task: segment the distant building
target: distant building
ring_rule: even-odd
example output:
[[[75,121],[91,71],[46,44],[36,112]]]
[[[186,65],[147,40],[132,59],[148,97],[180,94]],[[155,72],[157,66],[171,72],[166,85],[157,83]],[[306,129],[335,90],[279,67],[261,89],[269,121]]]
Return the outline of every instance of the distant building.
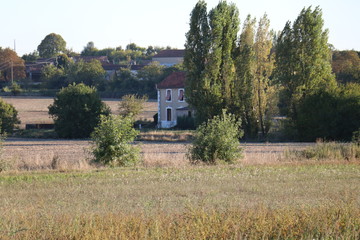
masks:
[[[91,62],[93,60],[97,60],[102,64],[109,64],[109,61],[107,56],[75,56],[71,58],[75,61],[73,62],[77,62],[81,60],[85,62]]]
[[[184,58],[185,52],[185,50],[162,50],[157,54],[152,57],[152,61],[161,63],[159,64],[168,67],[170,67],[176,64],[182,63]]]
[[[192,112],[189,110],[188,105],[185,99],[185,82],[186,72],[175,72],[171,74],[156,86],[158,94],[158,128],[169,128],[173,127],[177,125],[177,117],[186,115],[191,116]]]

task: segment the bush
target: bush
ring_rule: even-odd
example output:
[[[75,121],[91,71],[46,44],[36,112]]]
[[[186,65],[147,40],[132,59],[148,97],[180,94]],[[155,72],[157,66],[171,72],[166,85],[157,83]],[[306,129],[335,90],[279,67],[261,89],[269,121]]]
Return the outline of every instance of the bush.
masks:
[[[91,136],[93,140],[93,148],[92,153],[94,157],[94,162],[112,166],[125,166],[134,165],[138,162],[139,158],[139,149],[129,144],[134,141],[139,132],[133,128],[133,120],[131,116],[126,117],[118,116],[110,115],[112,116],[102,116],[100,124],[95,129]]]
[[[240,130],[241,122],[236,120],[234,115],[228,114],[224,111],[221,116],[216,116],[212,119],[208,120],[208,122],[201,124],[196,131],[193,142],[189,149],[187,156],[192,163],[204,162],[210,164],[215,164],[219,161],[223,161],[228,163],[232,163],[241,157],[241,150],[239,147],[239,140],[243,135],[243,131]]]
[[[183,116],[178,116],[177,119],[177,123],[176,127],[177,129],[186,130],[191,130],[195,129],[195,119],[192,117],[185,115]]]
[[[301,150],[295,150],[286,152],[285,157],[291,160],[320,160],[318,161],[335,160],[358,161],[360,158],[360,146],[354,143],[348,143],[326,142],[317,142],[315,146],[311,147]]]
[[[2,99],[0,97],[0,125],[1,129],[0,132],[1,134],[8,133],[12,133],[15,126],[15,125],[20,123],[20,121],[17,116],[18,112],[17,111],[11,104],[7,103]]]
[[[59,93],[56,96],[53,104],[49,106],[49,113],[54,119],[56,133],[62,138],[87,138],[98,124],[100,120],[100,115],[110,115],[110,108],[102,102],[95,88],[93,87],[89,87],[83,84],[72,84],[65,88],[61,89]]]
[[[360,84],[348,84],[348,85],[340,88],[335,91],[331,92],[324,90],[318,92],[311,95],[306,96],[304,100],[299,104],[298,113],[298,119],[295,124],[301,141],[314,141],[319,138],[330,140],[350,141],[352,137],[353,132],[360,128]]]
[[[134,94],[130,94],[122,97],[122,101],[119,104],[120,115],[125,116],[127,116],[132,115],[134,119],[144,108],[144,104],[148,99],[148,97],[146,96],[139,97],[138,95]]]
[[[352,142],[359,145],[360,145],[360,127],[359,130],[354,132],[353,131]]]

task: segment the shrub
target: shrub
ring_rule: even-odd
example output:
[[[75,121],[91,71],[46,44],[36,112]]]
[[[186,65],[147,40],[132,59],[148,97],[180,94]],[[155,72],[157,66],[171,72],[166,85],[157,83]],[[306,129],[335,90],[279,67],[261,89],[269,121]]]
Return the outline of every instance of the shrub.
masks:
[[[221,116],[217,116],[200,125],[196,131],[193,142],[189,149],[187,156],[192,163],[205,162],[203,163],[214,164],[219,161],[223,161],[229,163],[233,162],[241,157],[241,150],[239,147],[239,138],[241,138],[243,134],[243,130],[240,130],[241,122],[240,120],[236,120],[234,115],[226,113],[224,110]]]
[[[328,160],[335,160],[356,161],[360,160],[360,146],[354,143],[347,143],[325,142],[318,142],[315,146],[307,148],[303,150],[298,150],[286,152],[286,158],[293,160],[321,160],[319,161]]]
[[[341,87],[335,91],[330,92],[326,90],[322,90],[311,95],[306,96],[303,101],[299,104],[298,113],[298,118],[296,125],[300,139],[304,141],[314,141],[319,138],[330,140],[350,141],[352,137],[353,132],[360,128],[360,84],[350,84]]]
[[[130,94],[122,97],[122,101],[119,104],[120,115],[125,116],[127,116],[132,115],[134,119],[143,109],[144,105],[144,104],[148,99],[148,97],[146,96],[139,97],[139,96],[134,94]]]
[[[65,88],[61,89],[59,93],[57,94],[53,104],[49,106],[49,113],[54,119],[56,133],[62,138],[87,138],[98,124],[100,120],[100,115],[110,115],[110,108],[102,102],[95,88],[93,87],[89,87],[83,84],[72,84]]]
[[[135,147],[130,144],[138,134],[139,132],[133,128],[133,120],[131,116],[126,117],[110,115],[111,116],[102,116],[100,124],[95,129],[91,136],[93,140],[93,148],[92,153],[94,157],[94,162],[112,166],[125,166],[134,165],[138,162],[139,158],[139,150]]]
[[[178,116],[177,119],[177,123],[176,127],[177,129],[186,130],[191,130],[195,129],[195,119],[192,117],[185,115],[183,116]]]
[[[359,130],[354,132],[353,131],[352,142],[357,144],[360,145],[360,127]]]
[[[2,99],[0,97],[0,125],[1,129],[0,132],[1,134],[8,133],[12,133],[14,128],[16,124],[20,123],[20,121],[17,116],[18,112],[17,111],[11,104],[7,103]]]

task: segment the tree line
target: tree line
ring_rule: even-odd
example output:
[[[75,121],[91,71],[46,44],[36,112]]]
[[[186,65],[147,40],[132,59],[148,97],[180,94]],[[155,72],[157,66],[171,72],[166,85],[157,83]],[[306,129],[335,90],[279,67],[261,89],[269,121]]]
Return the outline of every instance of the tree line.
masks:
[[[328,30],[323,29],[322,11],[319,7],[303,9],[293,23],[287,22],[283,30],[277,34],[270,30],[270,22],[266,14],[257,21],[249,15],[245,20],[240,34],[239,12],[235,4],[222,1],[214,8],[208,11],[206,1],[199,0],[191,13],[190,20],[190,29],[186,35],[186,53],[184,61],[184,65],[187,72],[186,91],[187,102],[196,110],[196,119],[198,124],[221,114],[224,109],[241,119],[246,138],[257,139],[259,132],[262,139],[266,139],[275,115],[287,116],[286,126],[288,138],[304,140],[313,140],[320,138],[343,140],[350,140],[353,132],[360,128],[360,96],[358,76],[359,66],[356,59],[360,57],[352,51],[344,52],[334,52],[333,66],[331,46],[328,42]],[[344,59],[351,59],[350,63],[345,63]],[[332,73],[335,66],[336,72]]]

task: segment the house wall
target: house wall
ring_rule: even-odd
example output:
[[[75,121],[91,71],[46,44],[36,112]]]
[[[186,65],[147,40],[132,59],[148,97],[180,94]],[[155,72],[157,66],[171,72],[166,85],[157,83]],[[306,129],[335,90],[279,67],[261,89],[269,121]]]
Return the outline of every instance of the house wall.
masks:
[[[178,64],[182,62],[183,62],[183,57],[172,57],[166,58],[162,57],[160,58],[153,58],[152,61],[155,61],[160,63],[160,65],[164,65],[169,67],[170,66],[174,66],[172,65]]]
[[[177,109],[180,109],[188,106],[188,105],[185,100],[181,102],[178,98],[179,98],[179,88],[172,88],[170,89],[159,89],[158,92],[158,127],[161,128],[169,128],[175,126],[177,123]],[[166,94],[167,90],[171,90],[172,94],[172,98],[171,101],[166,101]],[[171,109],[171,119],[169,122],[167,119],[167,109]]]

